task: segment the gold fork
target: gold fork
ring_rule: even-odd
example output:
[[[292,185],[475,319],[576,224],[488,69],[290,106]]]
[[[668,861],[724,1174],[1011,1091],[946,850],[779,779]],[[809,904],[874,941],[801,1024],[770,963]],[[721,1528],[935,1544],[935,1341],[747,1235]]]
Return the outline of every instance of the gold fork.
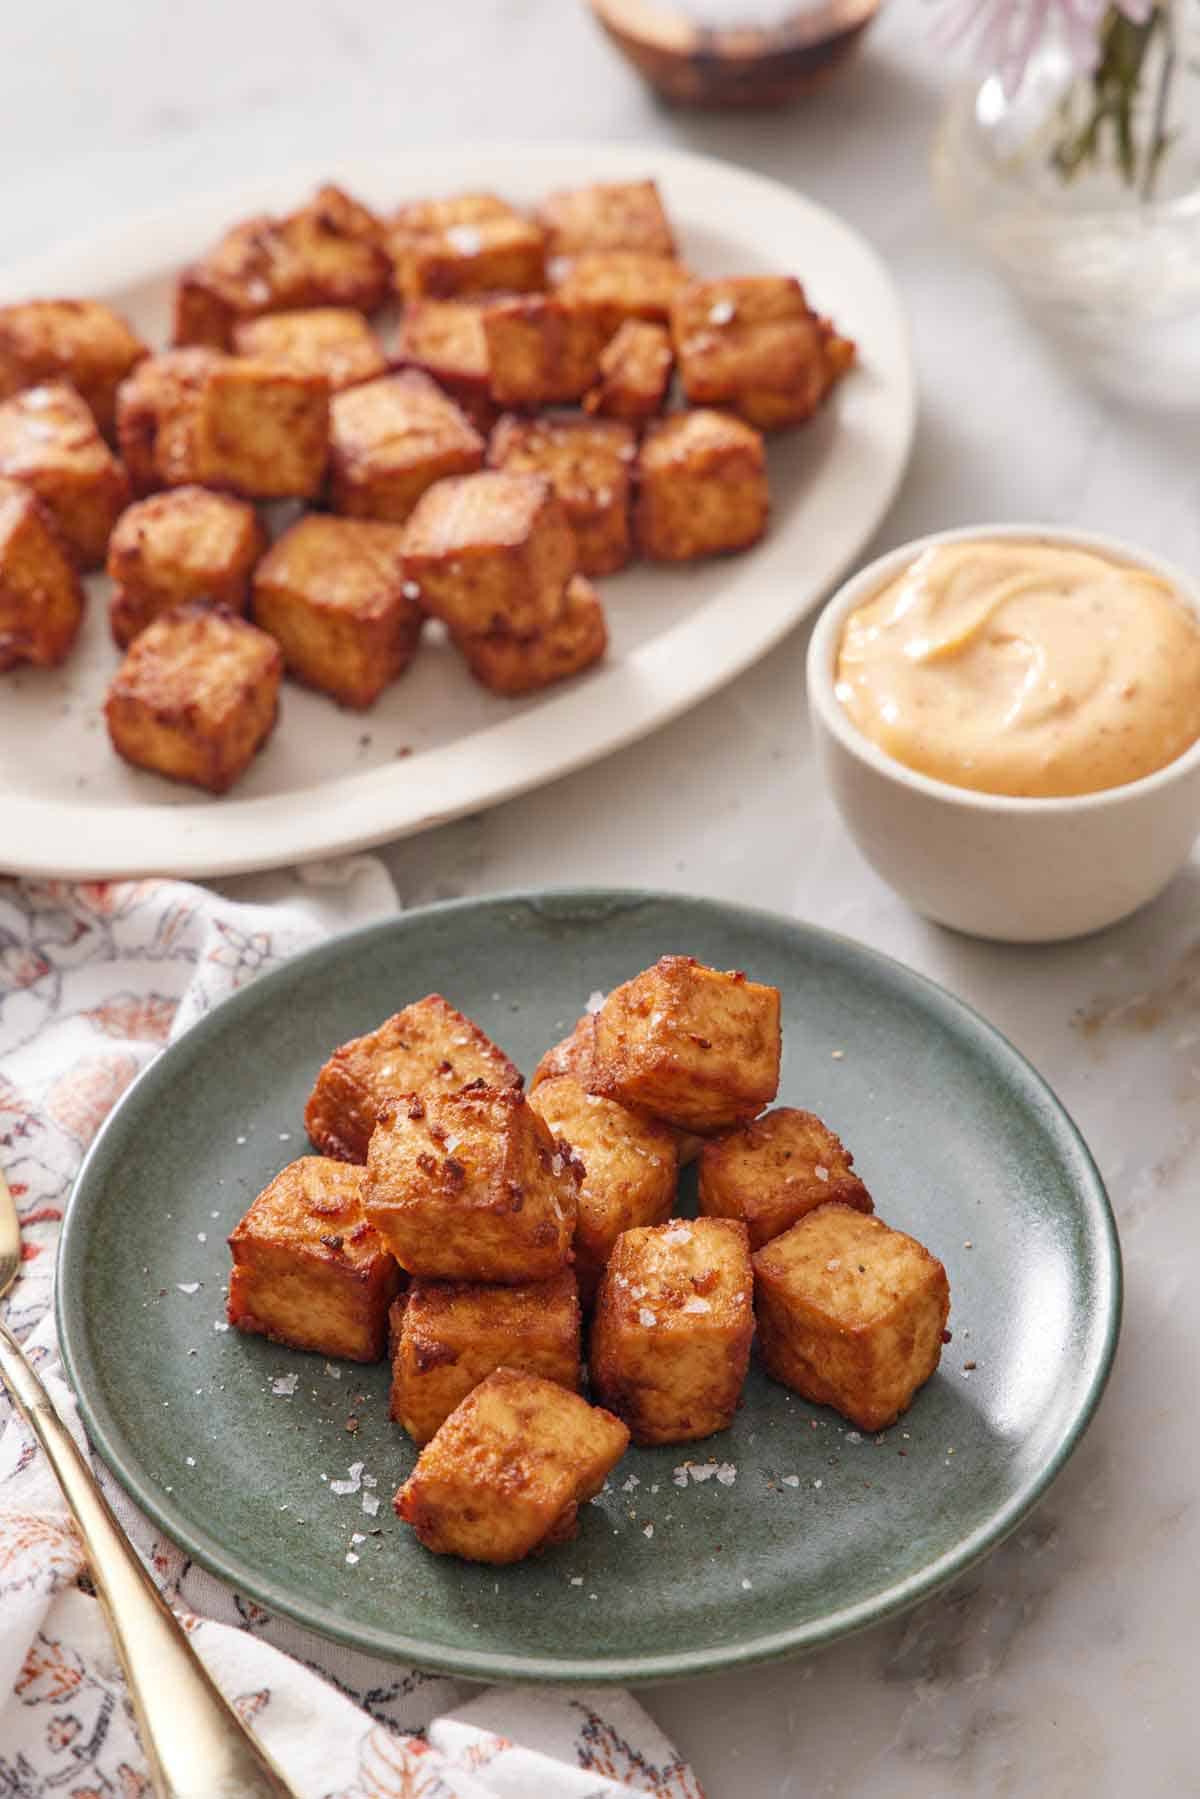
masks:
[[[219,1691],[127,1539],[42,1384],[11,1332],[0,1318],[0,1373],[48,1458],[74,1516],[95,1586],[122,1662],[155,1789],[161,1799],[297,1799],[292,1788]],[[15,1282],[20,1260],[20,1228],[14,1199],[0,1169],[0,1301]]]

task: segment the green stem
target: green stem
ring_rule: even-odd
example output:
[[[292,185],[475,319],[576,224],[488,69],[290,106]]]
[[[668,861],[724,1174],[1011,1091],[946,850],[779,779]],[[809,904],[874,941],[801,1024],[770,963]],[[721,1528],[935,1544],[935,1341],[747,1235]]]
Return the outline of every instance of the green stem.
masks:
[[[1164,54],[1161,62],[1153,115],[1152,132],[1140,190],[1142,201],[1148,203],[1152,200],[1162,159],[1168,144],[1168,137],[1166,128],[1170,96],[1177,60],[1177,46],[1171,7],[1168,3],[1160,14],[1165,39]]]

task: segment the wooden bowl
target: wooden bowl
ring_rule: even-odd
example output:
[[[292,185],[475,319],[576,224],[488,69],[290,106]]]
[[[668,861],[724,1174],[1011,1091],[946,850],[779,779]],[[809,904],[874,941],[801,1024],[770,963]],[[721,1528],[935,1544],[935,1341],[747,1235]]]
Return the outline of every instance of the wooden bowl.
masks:
[[[823,83],[847,58],[878,9],[879,0],[819,0],[807,7],[796,7],[774,25],[715,27],[697,24],[688,14],[686,0],[588,0],[594,16],[623,55],[664,99],[676,105],[725,109],[771,107],[786,104]],[[762,13],[770,17],[774,0],[763,0]]]

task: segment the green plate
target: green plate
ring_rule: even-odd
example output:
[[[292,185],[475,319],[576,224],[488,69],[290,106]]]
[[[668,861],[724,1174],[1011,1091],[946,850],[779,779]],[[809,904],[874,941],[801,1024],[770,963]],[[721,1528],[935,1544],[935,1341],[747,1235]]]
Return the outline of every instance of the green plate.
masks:
[[[240,992],[189,1031],[139,1078],[96,1141],[76,1185],[63,1235],[56,1304],[65,1361],[99,1452],[144,1511],[196,1560],[260,1603],[362,1650],[480,1679],[653,1681],[796,1652],[888,1616],[957,1575],[1017,1526],[1071,1453],[1100,1400],[1120,1321],[1120,1262],[1113,1221],[1097,1170],[1073,1125],[1037,1074],[993,1029],[936,986],[859,945],[779,917],[682,896],[584,891],[475,900],[427,909],[325,944]],[[573,1541],[517,1567],[490,1569],[427,1555],[388,1504],[416,1453],[387,1415],[387,1368],[338,1365],[222,1329],[227,1232],[280,1165],[307,1151],[301,1112],[315,1072],[331,1047],[432,988],[469,1013],[527,1069],[574,1021],[594,989],[608,989],[667,952],[683,952],[781,986],[785,1004],[781,1101],[814,1109],[845,1138],[885,1220],[922,1238],[947,1264],[953,1338],[936,1375],[892,1431],[866,1438],[752,1370],[734,1427],[700,1444],[629,1452]],[[354,1462],[378,1485],[338,1493]]]

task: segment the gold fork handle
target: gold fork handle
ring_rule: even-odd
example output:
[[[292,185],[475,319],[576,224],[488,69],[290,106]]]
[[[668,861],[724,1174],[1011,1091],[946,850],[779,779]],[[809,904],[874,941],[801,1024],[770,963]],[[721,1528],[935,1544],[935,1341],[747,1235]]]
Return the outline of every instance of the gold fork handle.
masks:
[[[75,1518],[96,1588],[122,1662],[155,1789],[161,1799],[297,1799],[291,1787],[218,1690],[122,1530],[40,1380],[7,1327],[0,1320],[0,1372],[47,1456]]]

